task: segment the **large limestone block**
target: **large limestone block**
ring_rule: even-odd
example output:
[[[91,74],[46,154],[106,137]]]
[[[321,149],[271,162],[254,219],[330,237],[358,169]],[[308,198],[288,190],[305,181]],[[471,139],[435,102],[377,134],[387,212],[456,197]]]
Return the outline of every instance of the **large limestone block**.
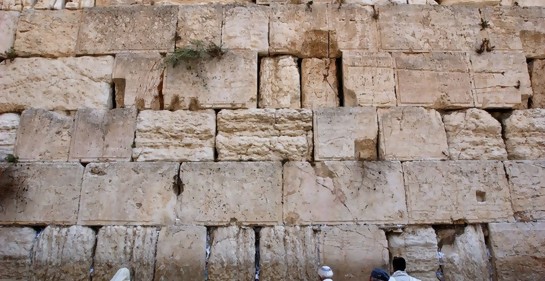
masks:
[[[247,110],[223,110],[218,113],[217,124],[216,148],[218,152],[218,159],[223,160],[310,160],[312,151],[312,111],[307,109],[296,110],[292,109],[251,109]]]
[[[319,240],[312,226],[275,226],[273,227],[265,227],[260,230],[260,237],[259,250],[260,258],[259,262],[260,270],[260,279],[273,281],[294,280],[319,280],[317,273],[317,268],[320,263],[319,251],[317,245]]]
[[[337,70],[336,61],[332,59],[326,59],[308,58],[306,59],[302,59],[301,70],[301,103],[303,108],[309,108],[314,109],[328,107],[339,107]]]
[[[154,269],[156,249],[159,233],[155,227],[144,227],[104,226],[99,231],[97,237],[97,243],[94,258],[94,263],[93,280],[104,281],[110,280],[118,270],[122,267],[128,268],[131,273],[131,280],[152,281]]]
[[[177,175],[179,164],[168,162],[148,163],[118,162],[116,163],[91,163],[86,166],[83,180],[78,223],[87,225],[106,224],[115,224],[162,225],[174,223],[175,218],[175,209],[177,189]]]
[[[84,162],[109,161],[130,161],[132,152],[131,146],[133,142],[136,123],[137,110],[133,108],[126,109],[120,108],[109,110],[85,109],[78,110],[76,114],[73,135],[70,150],[69,160],[74,160]]]
[[[219,58],[213,58],[198,60],[181,61],[176,67],[169,65],[166,70],[163,87],[164,103],[164,108],[172,110],[182,109],[217,108],[255,108],[257,104],[257,52],[249,50],[228,50]]]
[[[545,108],[545,60],[534,60],[529,66],[530,75],[531,79],[532,91],[533,91],[531,107],[534,108]]]
[[[180,173],[183,189],[179,203],[179,216],[182,222],[190,224],[219,225],[235,222],[246,224],[278,224],[282,219],[282,168],[280,162],[196,162],[194,163],[182,163]]]
[[[409,223],[441,223],[464,222],[474,223],[483,222],[506,221],[512,219],[513,213],[507,179],[502,163],[498,161],[433,161],[407,162],[403,163],[403,168],[407,198],[407,204],[409,216]]]
[[[0,31],[0,57],[4,57],[5,52],[7,52],[13,47],[15,39],[15,35],[19,18],[20,13],[16,11],[0,11],[0,25],[3,27]],[[0,8],[2,8],[2,4],[0,4]]]
[[[110,84],[112,80],[113,57],[108,56],[100,57],[75,57],[54,59],[38,58],[17,58],[12,63],[0,64],[0,93],[0,112],[6,112],[21,111],[30,107],[36,107],[51,110],[75,110],[84,107],[107,109],[112,107],[112,90]]]
[[[22,112],[19,128],[17,132],[16,142],[14,151],[20,161],[68,161],[70,145],[73,133],[73,127],[74,121],[73,117],[67,116],[60,113],[52,112],[41,109],[29,109]]]
[[[12,227],[0,227],[0,248],[0,268],[3,268],[0,272],[0,280],[28,280],[30,277],[31,253],[34,240],[36,236],[36,231],[29,227],[18,228]]]
[[[155,111],[148,110],[139,112],[136,129],[136,135],[133,152],[133,158],[137,161],[193,161],[214,160],[214,151],[216,128],[216,116],[214,110],[192,111],[179,110],[177,111]]]
[[[383,160],[418,160],[431,159],[436,160],[448,158],[448,149],[446,133],[443,122],[439,113],[432,109],[426,109],[418,107],[399,107],[387,109],[378,109],[379,131],[379,158]]]
[[[255,231],[251,228],[240,228],[235,226],[216,228],[211,234],[210,241],[210,253],[208,261],[208,280],[212,281],[225,280],[254,280],[255,276]]]
[[[280,56],[278,57],[266,57],[261,59],[260,74],[259,101],[259,107],[264,108],[300,108],[301,104],[300,77],[298,67],[297,58],[292,56]]]
[[[170,280],[205,280],[205,260],[207,229],[203,226],[169,226],[160,230],[157,244],[157,248],[154,279],[155,281]]]
[[[65,7],[66,9],[71,10],[82,9],[87,8],[91,8],[95,6],[95,1],[93,0],[66,0]]]
[[[531,109],[527,110],[516,110],[507,118],[503,122],[506,147],[509,159],[518,160],[522,160],[545,159],[545,109]]]
[[[509,181],[511,194],[512,204],[516,219],[522,221],[545,220],[545,161],[506,161],[504,163]]]
[[[323,224],[360,223],[407,223],[407,213],[401,166],[400,162],[390,162],[386,161],[376,162],[336,161],[317,162],[313,165],[307,162],[289,162],[284,165],[284,187],[283,192],[284,222],[290,224]]]
[[[270,8],[266,6],[256,5],[246,5],[244,6],[226,6],[223,11],[223,22],[221,36],[222,46],[228,49],[248,49],[256,51],[261,55],[267,55],[269,51],[269,44],[268,40],[269,32],[269,20]]]
[[[190,47],[192,42],[199,41],[205,44],[214,44],[218,46],[222,45],[222,36],[223,10],[221,5],[213,4],[209,4],[207,5],[183,5],[179,7],[178,16],[178,22],[176,32],[176,47],[179,48]]]
[[[377,150],[378,126],[376,109],[372,107],[341,107],[339,108],[326,108],[315,110],[313,120],[314,144],[314,159],[318,161],[325,160],[377,160]]]
[[[96,240],[96,234],[91,228],[80,226],[63,227],[49,226],[37,236],[37,240],[33,248],[32,263],[32,271],[33,277],[37,280],[89,280],[91,272],[90,271],[93,261],[94,248]]]
[[[82,23],[79,32],[77,45],[76,49],[78,54],[93,54],[116,53],[122,51],[149,51],[153,50],[163,52],[174,50],[174,41],[176,29],[177,15],[178,10],[176,6],[151,6],[137,5],[135,6],[111,7],[101,7],[88,9],[84,9]],[[140,20],[133,20],[136,18]]]
[[[449,149],[450,160],[507,160],[507,154],[502,136],[502,131],[501,124],[487,112],[483,110],[473,108],[461,111],[454,111],[443,115],[443,120],[445,127]]]
[[[32,8],[38,10],[54,10],[52,9],[59,10],[64,9],[65,5],[65,0],[34,0],[34,4]]]
[[[497,281],[541,280],[545,274],[545,252],[542,250],[545,246],[545,222],[530,222],[526,223],[495,223],[489,224],[490,240],[491,248],[496,270]]]
[[[379,37],[377,26],[373,17],[373,7],[358,5],[362,3],[349,4],[345,1],[340,9],[338,5],[328,5],[328,9],[329,47],[329,57],[340,57],[345,50],[365,50],[376,51],[379,43],[378,39]]]
[[[344,51],[342,59],[343,89],[344,102],[345,106],[364,106],[368,105],[375,106],[396,106],[395,85],[393,63],[393,59],[389,53],[383,53],[360,51]]]
[[[20,115],[13,113],[6,113],[4,114],[0,114],[0,162],[4,161],[8,154],[14,154],[14,146],[15,146],[17,130],[19,126],[20,122]]]

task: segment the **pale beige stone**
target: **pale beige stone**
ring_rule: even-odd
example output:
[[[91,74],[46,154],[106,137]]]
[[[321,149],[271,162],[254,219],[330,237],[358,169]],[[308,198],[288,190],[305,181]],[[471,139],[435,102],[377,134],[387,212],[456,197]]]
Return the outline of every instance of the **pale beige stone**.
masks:
[[[205,263],[206,239],[207,231],[205,226],[169,226],[160,230],[157,245],[154,279],[155,281],[172,280],[205,280]]]
[[[269,20],[270,8],[266,6],[256,5],[246,5],[244,6],[225,6],[223,13],[223,22],[221,36],[222,46],[228,49],[248,49],[256,51],[261,55],[267,55],[269,51],[269,44],[268,40],[269,30]]]
[[[136,5],[151,4],[152,1],[146,0],[96,0],[96,6],[98,7],[117,6],[125,6]]]
[[[393,63],[393,59],[389,53],[382,53],[362,51],[344,51],[342,61],[343,85],[344,106],[364,106],[368,105],[375,106],[396,106],[395,85]]]
[[[14,153],[21,161],[68,161],[70,145],[73,133],[73,129],[74,121],[73,117],[67,116],[62,114],[41,109],[28,109],[22,113],[15,144]]]
[[[357,3],[351,4],[344,0],[340,9],[338,4],[328,6],[329,47],[329,57],[340,57],[343,52],[347,50],[364,50],[377,51],[379,46],[378,35],[379,37],[377,26],[373,17],[373,7],[369,6],[362,6],[360,1]]]
[[[337,68],[335,60],[331,59],[323,59],[309,58],[307,59],[302,59],[301,70],[301,99],[302,107],[314,109],[328,107],[339,107],[338,89]]]
[[[30,277],[31,253],[34,240],[36,236],[36,231],[29,227],[15,228],[17,227],[0,227],[0,248],[0,268],[3,268],[0,272],[0,280],[28,280]]]
[[[510,185],[511,197],[513,209],[516,219],[522,221],[545,220],[545,161],[506,161],[504,163],[509,181]]]
[[[372,107],[343,107],[337,108],[318,109],[313,112],[314,152],[314,158],[316,161],[327,160],[377,160],[377,152],[378,126],[376,109]]]
[[[177,175],[179,164],[170,162],[146,163],[123,162],[115,163],[91,163],[86,166],[83,180],[78,220],[78,224],[91,225],[101,224],[136,225],[162,225],[174,223],[175,218],[175,209],[177,189]]]
[[[494,6],[500,4],[501,0],[439,0],[440,4],[443,5],[461,5],[475,7],[479,7]]]
[[[214,110],[190,111],[179,110],[177,111],[155,111],[147,110],[141,111],[138,115],[133,153],[133,158],[137,161],[193,161],[214,160],[214,152],[216,128],[216,116]]]
[[[450,112],[442,116],[445,127],[449,149],[450,160],[507,160],[507,154],[502,136],[502,128],[500,123],[486,111],[479,109],[474,108],[466,110]]]
[[[34,6],[33,4],[33,9],[40,10],[54,10],[52,9],[59,10],[64,9],[65,5],[65,0],[36,0]]]
[[[7,52],[13,47],[15,40],[15,35],[20,14],[19,12],[13,11],[0,11],[0,25],[3,27],[0,31],[0,57],[5,57],[5,52]],[[0,9],[2,6],[0,3]]]
[[[66,0],[65,7],[66,9],[73,10],[81,9],[86,8],[91,8],[95,6],[95,1],[93,0]]]
[[[312,111],[307,109],[250,109],[248,110],[223,110],[218,113],[217,124],[216,148],[218,152],[218,159],[223,160],[310,160],[313,146],[312,135]]]
[[[545,60],[534,60],[530,65],[529,70],[530,68],[530,74],[533,94],[532,97],[531,108],[545,108]]]
[[[214,4],[210,4],[206,5],[184,5],[179,7],[178,16],[178,22],[176,32],[177,36],[176,41],[176,47],[178,48],[191,47],[193,41],[200,41],[207,45],[212,43],[218,46],[222,45],[222,37],[221,39],[223,17],[222,6]]]
[[[17,58],[12,63],[0,64],[0,92],[4,93],[0,97],[0,112],[8,112],[19,111],[31,107],[37,107],[52,110],[75,110],[84,107],[107,109],[112,107],[112,90],[110,84],[114,57],[108,56],[101,57],[76,57],[52,59],[40,58]]]
[[[259,97],[259,107],[264,108],[301,108],[300,85],[300,78],[297,61],[297,57],[287,56],[279,56],[277,57],[266,57],[261,59],[260,74]]]
[[[541,0],[519,0],[515,2],[517,2],[518,6],[523,7],[545,7],[545,1]]]
[[[507,118],[503,122],[506,148],[508,153],[508,158],[514,160],[524,160],[545,159],[545,109],[541,109],[520,110],[516,110]]]
[[[196,162],[192,163],[182,163],[180,171],[181,183],[183,187],[177,208],[179,218],[184,224],[224,225],[233,222],[244,224],[279,224],[282,219],[282,168],[280,162]],[[244,178],[244,184],[240,181]]]
[[[253,228],[241,228],[234,226],[217,228],[211,233],[210,242],[210,256],[208,262],[208,280],[212,281],[223,280],[254,280],[255,276],[255,234]]]
[[[403,163],[404,180],[407,197],[407,204],[409,216],[409,223],[441,223],[464,222],[472,223],[502,221],[512,219],[513,213],[506,175],[502,163],[498,161],[468,161],[433,161],[407,162]]]
[[[325,161],[312,164],[307,162],[289,162],[284,165],[283,182],[283,208],[284,222],[288,224],[331,224],[356,223],[407,223],[408,220],[403,182],[403,176],[400,163],[387,161],[375,162],[343,161]]]
[[[2,10],[21,11],[23,8],[23,4],[28,4],[28,7],[26,7],[27,9],[31,7],[33,3],[32,2],[34,1],[30,0],[2,0],[4,1],[0,1],[0,7]]]
[[[448,149],[446,133],[440,114],[436,111],[432,109],[426,109],[418,107],[399,107],[387,109],[378,109],[379,131],[379,158],[383,160],[410,160],[431,159],[436,160],[448,158]]]
[[[0,162],[5,161],[5,158],[10,154],[14,155],[14,148],[16,140],[16,136],[20,121],[20,115],[13,113],[6,113],[4,114],[0,114]]]
[[[182,109],[217,108],[255,108],[257,104],[257,52],[249,50],[228,50],[219,58],[210,58],[199,60],[182,61],[175,66],[169,65],[166,70],[163,87],[164,103],[164,108],[172,110]]]
[[[37,280],[89,280],[91,272],[90,271],[93,261],[94,248],[96,240],[96,234],[91,228],[80,226],[63,227],[49,226],[38,235],[36,242],[33,248],[32,263],[32,271],[33,277]]]
[[[93,280],[106,281],[110,280],[121,266],[129,269],[131,273],[131,280],[152,281],[153,277],[156,249],[159,233],[155,227],[144,227],[104,226],[99,231],[97,237],[97,243],[94,257],[93,272]]]

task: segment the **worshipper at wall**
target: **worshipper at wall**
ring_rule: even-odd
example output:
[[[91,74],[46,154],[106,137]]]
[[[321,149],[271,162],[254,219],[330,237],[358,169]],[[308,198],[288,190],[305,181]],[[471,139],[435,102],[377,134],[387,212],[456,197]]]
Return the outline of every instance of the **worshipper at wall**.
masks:
[[[390,277],[388,273],[384,270],[379,268],[375,268],[371,273],[369,280],[370,281],[393,281]]]
[[[405,271],[406,269],[406,262],[404,258],[402,257],[394,257],[392,263],[394,272],[391,276],[393,280],[390,281],[422,281],[418,279],[411,276]]]

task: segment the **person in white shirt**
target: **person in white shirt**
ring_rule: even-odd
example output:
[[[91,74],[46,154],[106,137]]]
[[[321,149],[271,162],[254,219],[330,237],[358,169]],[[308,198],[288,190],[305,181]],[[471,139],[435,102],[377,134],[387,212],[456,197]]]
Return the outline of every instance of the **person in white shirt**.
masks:
[[[394,272],[391,276],[391,281],[392,281],[392,279],[396,281],[422,281],[418,279],[410,276],[405,270],[406,270],[406,262],[404,258],[402,257],[394,257],[392,261],[393,268]]]

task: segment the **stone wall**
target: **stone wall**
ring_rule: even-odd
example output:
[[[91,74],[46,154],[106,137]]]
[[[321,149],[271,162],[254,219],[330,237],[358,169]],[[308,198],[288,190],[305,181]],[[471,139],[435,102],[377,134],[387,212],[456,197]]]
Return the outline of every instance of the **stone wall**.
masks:
[[[392,256],[406,256],[409,272],[425,281],[436,280],[435,273],[440,267],[447,280],[541,280],[545,274],[545,12],[545,2],[537,0],[438,1],[335,1],[223,1],[205,4],[200,1],[60,0],[0,0],[0,219],[0,280],[109,280],[120,267],[129,267],[133,280],[317,280],[317,267],[325,263],[333,268],[336,280],[366,280],[373,267],[389,268]],[[186,55],[198,44],[224,49],[210,56]],[[174,63],[171,55],[187,53]]]

